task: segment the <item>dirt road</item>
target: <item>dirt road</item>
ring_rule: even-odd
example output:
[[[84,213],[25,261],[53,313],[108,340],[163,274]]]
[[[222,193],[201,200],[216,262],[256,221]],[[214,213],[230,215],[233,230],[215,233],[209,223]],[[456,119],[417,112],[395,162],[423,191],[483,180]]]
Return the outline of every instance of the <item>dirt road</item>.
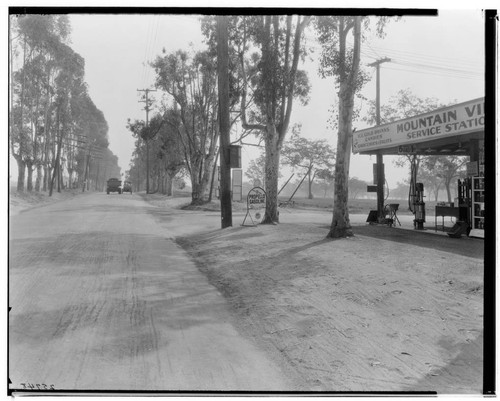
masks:
[[[20,390],[24,388],[71,390],[168,390],[239,391],[301,390],[301,381],[287,379],[276,363],[250,340],[241,336],[235,329],[227,302],[197,269],[185,253],[173,240],[166,216],[158,223],[147,204],[137,195],[99,194],[87,195],[22,213],[10,218],[9,251],[9,367],[10,388]]]

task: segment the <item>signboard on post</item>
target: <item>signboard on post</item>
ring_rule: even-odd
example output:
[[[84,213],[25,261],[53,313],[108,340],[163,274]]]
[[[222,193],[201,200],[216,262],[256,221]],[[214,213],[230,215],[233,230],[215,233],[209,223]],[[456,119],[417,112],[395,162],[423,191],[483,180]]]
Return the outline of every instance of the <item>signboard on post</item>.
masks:
[[[229,155],[230,167],[233,168],[241,168],[241,146],[237,145],[230,145],[229,148]]]
[[[260,187],[254,187],[248,192],[247,199],[247,212],[244,219],[242,223],[243,227],[248,216],[252,222],[252,225],[256,225],[262,221],[264,217],[266,204],[266,199],[267,195],[265,190]]]
[[[242,170],[240,169],[233,169],[232,172],[232,200],[236,202],[241,202],[242,200]]]
[[[366,129],[353,132],[353,153],[363,152],[395,147],[400,145],[405,147],[397,148],[402,151],[411,149],[406,146],[431,140],[466,134],[473,132],[484,130],[485,119],[484,110],[484,97],[431,112]]]

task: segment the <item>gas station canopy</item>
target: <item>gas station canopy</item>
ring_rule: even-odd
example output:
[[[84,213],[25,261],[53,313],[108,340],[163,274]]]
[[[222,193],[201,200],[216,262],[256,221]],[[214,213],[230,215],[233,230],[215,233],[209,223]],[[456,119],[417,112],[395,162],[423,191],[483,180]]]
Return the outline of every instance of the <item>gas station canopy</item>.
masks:
[[[366,129],[353,132],[353,153],[367,154],[397,155],[402,154],[437,155],[461,155],[465,156],[473,154],[478,140],[484,139],[484,97],[439,109],[431,112]]]

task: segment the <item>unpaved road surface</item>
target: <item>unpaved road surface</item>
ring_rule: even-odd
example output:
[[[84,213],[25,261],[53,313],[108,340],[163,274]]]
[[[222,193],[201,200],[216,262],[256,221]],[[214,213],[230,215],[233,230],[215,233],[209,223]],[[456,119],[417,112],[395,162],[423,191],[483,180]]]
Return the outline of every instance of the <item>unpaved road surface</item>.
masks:
[[[454,239],[444,235],[368,225],[358,215],[354,238],[334,240],[325,239],[330,218],[329,214],[296,212],[283,214],[279,226],[235,227],[179,238],[178,242],[195,258],[199,267],[224,294],[239,317],[241,330],[262,341],[262,346],[279,352],[289,367],[305,380],[307,389],[312,391],[363,392],[367,391],[410,392],[435,392],[439,394],[480,394],[483,390],[483,331],[484,273],[482,240],[469,238]]]
[[[28,386],[42,389],[81,390],[231,391],[235,390],[272,391],[301,389],[299,380],[290,381],[276,362],[250,339],[242,337],[235,328],[227,302],[199,271],[183,250],[173,241],[167,216],[154,216],[160,210],[147,204],[137,195],[99,194],[80,195],[74,199],[20,213],[10,218],[9,249],[9,366],[10,389],[21,390]]]

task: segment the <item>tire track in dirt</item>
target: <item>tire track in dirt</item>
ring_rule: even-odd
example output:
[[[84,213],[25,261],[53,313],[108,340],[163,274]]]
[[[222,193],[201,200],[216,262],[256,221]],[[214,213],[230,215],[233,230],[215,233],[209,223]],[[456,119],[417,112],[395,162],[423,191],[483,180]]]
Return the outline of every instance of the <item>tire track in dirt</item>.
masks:
[[[173,243],[169,229],[157,224],[149,207],[135,197],[112,197],[96,194],[70,205],[62,204],[37,210],[37,220],[28,211],[16,217],[16,225],[12,238],[10,303],[14,306],[10,317],[9,372],[13,388],[19,388],[23,380],[37,383],[43,380],[55,385],[56,389],[101,390],[268,391],[298,388],[253,341],[245,339],[236,332],[226,301],[207,281],[182,250]]]
[[[97,329],[107,321],[116,321],[117,311],[114,301],[107,298],[119,287],[127,288],[126,280],[114,280],[116,264],[131,267],[133,279],[128,284],[131,289],[132,309],[120,310],[124,314],[132,316],[130,324],[142,327],[146,321],[139,310],[138,287],[136,277],[137,267],[128,253],[124,258],[121,253],[121,249],[133,249],[136,244],[133,237],[109,235],[106,230],[114,216],[106,217],[102,219],[81,222],[81,228],[84,232],[89,225],[93,230],[87,234],[69,232],[60,234],[56,240],[49,237],[40,242],[37,238],[23,240],[21,244],[12,246],[11,265],[16,267],[11,273],[11,288],[16,288],[11,300],[17,310],[37,310],[40,298],[36,296],[21,304],[19,294],[39,294],[45,300],[50,298],[50,290],[60,294],[67,304],[61,308],[52,300],[49,308],[38,315],[30,314],[29,326],[22,321],[22,316],[12,314],[12,334],[17,338],[23,336],[14,328],[23,326],[27,333],[38,331],[37,335],[45,336],[47,343],[42,351],[44,360],[52,360],[55,353],[62,356],[59,364],[50,366],[49,376],[56,381],[59,377],[70,388],[81,386],[82,380],[88,383],[89,371],[95,370],[97,374],[102,368],[99,360],[121,359],[110,357],[107,347],[96,347],[100,340],[109,341],[109,332]],[[43,364],[35,364],[34,368],[24,373],[30,376],[40,376]],[[57,338],[74,338],[69,347],[60,349]],[[19,277],[23,272],[22,266],[30,266],[29,273],[35,271],[36,277]],[[39,329],[45,325],[47,319],[54,322],[52,331],[44,333]],[[140,344],[135,344],[135,356],[143,351]],[[147,345],[148,352],[154,348],[154,340]],[[33,318],[38,322],[33,326]],[[73,379],[68,380],[68,372]],[[82,374],[86,375],[87,379],[82,379]],[[21,357],[20,364],[26,359]]]

